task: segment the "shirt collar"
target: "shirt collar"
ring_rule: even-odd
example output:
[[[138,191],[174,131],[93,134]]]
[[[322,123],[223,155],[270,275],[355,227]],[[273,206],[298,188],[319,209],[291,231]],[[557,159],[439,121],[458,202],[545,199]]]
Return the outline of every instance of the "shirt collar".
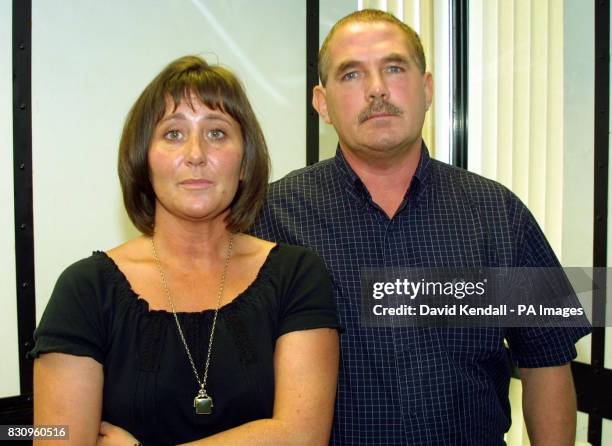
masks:
[[[406,201],[411,192],[417,201],[429,182],[431,169],[431,160],[428,149],[424,141],[421,147],[421,153],[420,160],[405,198]],[[350,191],[360,194],[364,194],[369,197],[367,190],[359,177],[346,160],[338,144],[334,160],[334,163],[341,177],[348,187]]]

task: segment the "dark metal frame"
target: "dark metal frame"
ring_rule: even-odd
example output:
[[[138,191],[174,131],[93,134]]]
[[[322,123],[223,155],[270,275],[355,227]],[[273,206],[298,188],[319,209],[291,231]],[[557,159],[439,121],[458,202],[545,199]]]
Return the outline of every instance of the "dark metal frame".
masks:
[[[307,60],[306,89],[306,164],[310,165],[319,161],[319,121],[318,114],[312,106],[312,95],[313,87],[319,83],[318,74],[319,25],[319,0],[306,0],[306,56]]]
[[[594,130],[594,215],[593,238],[593,267],[607,267],[608,186],[609,146],[608,140],[609,124],[609,102],[610,84],[609,80],[610,70],[609,64],[610,44],[610,0],[594,0],[595,22],[594,26],[595,48]],[[593,311],[595,321],[600,327],[593,329],[591,340],[591,364],[587,366],[573,367],[577,384],[579,410],[589,413],[588,441],[595,446],[601,445],[602,437],[602,418],[612,419],[612,401],[608,400],[612,392],[612,370],[604,368],[605,346],[605,325],[606,303],[606,275],[603,270],[595,280],[602,284],[599,290],[594,292]],[[602,398],[606,394],[608,398]]]
[[[13,0],[12,9],[12,53],[13,75],[13,155],[15,243],[17,318],[18,325],[20,396],[0,399],[0,424],[32,424],[32,387],[33,363],[26,358],[26,354],[32,347],[32,337],[35,326],[34,251],[32,175],[32,133],[31,92],[31,0]]]
[[[32,195],[31,92],[31,2],[14,0],[13,5],[13,140],[14,186],[15,244],[18,325],[20,378],[20,389],[22,394],[32,392],[32,362],[26,359],[25,354],[32,346],[32,334],[35,327],[34,267],[33,199]]]
[[[468,19],[468,0],[452,0],[451,9],[452,34],[451,41],[451,68],[452,72],[451,79],[452,103],[452,134],[451,161],[453,165],[467,169],[468,155],[468,65]]]

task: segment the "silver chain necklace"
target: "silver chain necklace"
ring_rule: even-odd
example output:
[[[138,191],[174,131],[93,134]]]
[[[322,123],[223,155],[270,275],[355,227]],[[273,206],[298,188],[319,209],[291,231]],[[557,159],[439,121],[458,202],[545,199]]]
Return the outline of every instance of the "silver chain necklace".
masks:
[[[196,379],[199,385],[199,390],[194,399],[193,404],[196,414],[210,414],[212,411],[213,403],[212,399],[207,393],[205,388],[207,380],[211,356],[213,341],[216,325],[217,318],[223,294],[226,276],[231,256],[233,244],[233,233],[229,241],[225,262],[218,291],[217,304],[214,314],[208,346],[208,350],[202,379],[200,380],[192,355],[189,349],[174,306],[173,300],[170,293],[165,274],[162,268],[156,249],[153,237],[151,237],[151,242],[153,254],[161,279],[162,284],[173,314],[177,329]]]

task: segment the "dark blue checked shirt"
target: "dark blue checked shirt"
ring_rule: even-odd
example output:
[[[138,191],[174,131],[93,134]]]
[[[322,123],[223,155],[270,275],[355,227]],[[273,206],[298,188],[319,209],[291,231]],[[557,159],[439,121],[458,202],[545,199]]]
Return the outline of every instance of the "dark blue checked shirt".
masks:
[[[396,215],[390,219],[372,200],[366,188],[338,150],[334,158],[293,172],[270,186],[267,202],[253,231],[262,238],[307,246],[319,253],[332,273],[340,318],[346,330],[341,337],[341,362],[332,445],[503,445],[503,433],[510,427],[508,350],[504,346],[504,338],[509,343],[511,358],[518,367],[537,367],[564,364],[576,357],[574,342],[587,333],[588,329],[498,328],[366,328],[359,323],[360,269],[369,267],[506,266],[557,266],[558,261],[531,214],[515,195],[497,183],[430,158],[424,144],[421,159],[409,189]]]

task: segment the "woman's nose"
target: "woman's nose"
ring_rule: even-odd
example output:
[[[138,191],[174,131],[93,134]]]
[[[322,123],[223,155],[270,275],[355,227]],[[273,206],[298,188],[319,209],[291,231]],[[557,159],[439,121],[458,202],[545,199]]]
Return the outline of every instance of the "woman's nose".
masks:
[[[204,138],[194,135],[189,138],[186,145],[186,160],[189,165],[199,165],[206,164],[206,144]]]

